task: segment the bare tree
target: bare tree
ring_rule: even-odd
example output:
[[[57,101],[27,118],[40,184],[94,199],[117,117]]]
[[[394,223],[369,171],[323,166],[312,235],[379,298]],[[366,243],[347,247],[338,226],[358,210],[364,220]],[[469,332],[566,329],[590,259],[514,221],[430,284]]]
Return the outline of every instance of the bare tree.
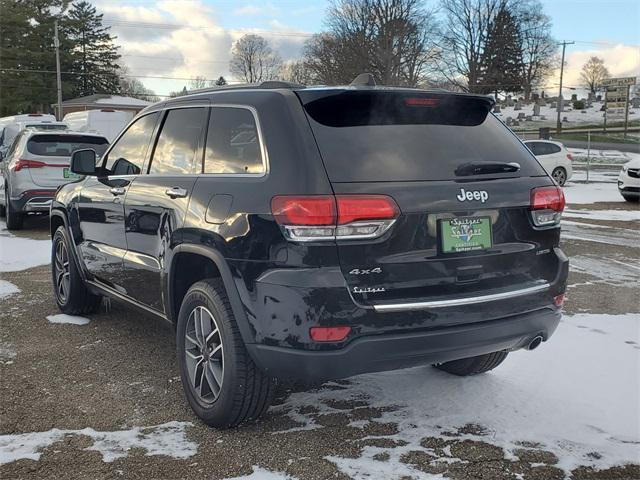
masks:
[[[557,63],[557,47],[556,42],[551,35],[551,18],[543,13],[543,7],[539,0],[523,0],[515,4],[521,32],[522,70],[521,78],[525,101],[529,100],[533,89],[540,86],[552,72]]]
[[[312,72],[309,69],[303,60],[295,60],[293,61],[285,62],[281,69],[279,77],[282,80],[304,85],[308,85],[314,83]]]
[[[254,34],[247,34],[235,42],[232,48],[232,58],[230,62],[230,70],[233,75],[240,80],[250,83],[265,81],[277,78],[282,64],[280,57],[270,46],[268,42],[262,37]]]
[[[608,78],[610,75],[604,64],[604,60],[596,56],[593,56],[583,65],[580,77],[585,86],[589,89],[591,93],[595,93],[604,79]]]
[[[428,71],[429,61],[434,52],[436,24],[434,14],[425,9],[421,0],[334,0],[329,9],[326,23],[328,32],[316,36],[307,43],[305,50],[305,63],[319,82],[328,84],[349,82],[359,73],[372,72],[384,85],[405,85],[414,86],[423,81]]]
[[[439,66],[440,73],[450,82],[467,91],[476,92],[484,88],[492,86],[482,84],[483,70],[486,56],[485,49],[489,33],[497,15],[507,4],[507,0],[442,0],[441,5],[445,18],[445,24],[440,47]]]
[[[189,86],[188,90],[196,90],[205,88],[207,85],[207,79],[203,76],[197,76],[192,78],[189,82]]]

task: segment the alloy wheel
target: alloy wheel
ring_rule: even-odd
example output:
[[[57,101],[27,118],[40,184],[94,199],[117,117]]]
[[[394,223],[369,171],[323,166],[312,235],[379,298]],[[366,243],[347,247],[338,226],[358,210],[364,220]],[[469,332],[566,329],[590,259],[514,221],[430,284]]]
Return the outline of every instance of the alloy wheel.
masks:
[[[566,174],[564,170],[562,169],[556,169],[553,173],[553,177],[556,182],[561,186],[565,185],[566,179]]]
[[[186,363],[191,387],[202,402],[206,404],[210,404],[216,401],[221,391],[224,374],[223,343],[220,330],[212,313],[203,306],[196,306],[189,315],[185,331],[185,351]]]
[[[57,240],[55,251],[54,266],[55,270],[56,294],[60,303],[65,304],[69,295],[70,285],[70,268],[68,251],[62,238]]]

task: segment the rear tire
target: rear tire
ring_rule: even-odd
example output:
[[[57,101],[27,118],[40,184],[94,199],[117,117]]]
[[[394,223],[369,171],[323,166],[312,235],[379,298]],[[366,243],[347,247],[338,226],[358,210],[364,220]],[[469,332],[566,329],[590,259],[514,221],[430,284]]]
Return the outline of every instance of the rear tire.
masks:
[[[624,195],[622,195],[625,201],[632,203],[636,203],[640,202],[640,197],[636,196]]]
[[[6,226],[8,230],[18,230],[22,229],[23,223],[23,215],[21,212],[17,212],[13,209],[9,200],[8,185],[5,188],[5,208],[6,222]]]
[[[437,368],[451,374],[459,376],[469,376],[484,373],[494,369],[504,361],[509,352],[501,351],[491,353],[452,361],[434,365]]]
[[[558,167],[553,170],[552,174],[552,178],[557,182],[559,186],[564,186],[567,180],[567,174],[566,170],[562,167]]]
[[[257,419],[266,411],[272,400],[275,389],[275,380],[260,371],[248,354],[241,336],[222,282],[218,279],[209,279],[194,283],[186,294],[180,309],[176,333],[177,355],[183,387],[188,403],[199,418],[208,425],[221,429],[231,428],[248,421]]]
[[[96,311],[101,302],[101,297],[90,292],[80,275],[70,249],[71,245],[64,227],[60,226],[56,231],[52,240],[52,278],[56,302],[60,310],[65,314],[74,315],[87,314]]]

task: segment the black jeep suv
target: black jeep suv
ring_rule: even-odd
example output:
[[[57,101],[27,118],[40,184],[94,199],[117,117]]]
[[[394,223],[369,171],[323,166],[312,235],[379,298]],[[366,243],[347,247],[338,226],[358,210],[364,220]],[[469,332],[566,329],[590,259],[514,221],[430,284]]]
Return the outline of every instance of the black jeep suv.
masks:
[[[97,161],[92,149],[74,152],[71,170],[86,177],[59,189],[51,207],[52,269],[56,300],[63,313],[82,314],[94,310],[105,294],[174,323],[181,376],[187,401],[205,423],[224,429],[261,415],[268,407],[277,377],[315,381],[426,364],[460,376],[493,370],[513,349],[534,348],[550,337],[559,323],[569,264],[559,245],[563,193],[518,138],[490,113],[494,101],[487,97],[426,90],[375,87],[362,82],[343,87],[308,88],[279,81],[257,85],[204,91],[154,104],[141,112]]]

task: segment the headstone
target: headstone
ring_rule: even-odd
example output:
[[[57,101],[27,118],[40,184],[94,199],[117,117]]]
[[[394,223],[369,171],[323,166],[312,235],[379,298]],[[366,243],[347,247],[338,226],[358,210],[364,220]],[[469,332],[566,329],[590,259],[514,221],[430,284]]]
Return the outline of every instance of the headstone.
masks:
[[[572,94],[571,97],[571,102],[574,102],[578,100],[577,95],[578,94]]]
[[[588,94],[587,101],[592,102],[595,98],[595,96],[593,92],[588,92]]]
[[[525,118],[526,121],[532,121],[532,117],[531,115],[527,115]]]
[[[596,101],[601,102],[602,100],[602,95],[597,95],[596,97]]]
[[[512,126],[519,126],[519,122],[518,120],[514,120],[512,124]]]
[[[540,98],[536,103],[541,106],[545,106],[547,104],[547,100],[544,98]]]
[[[586,114],[588,112],[585,110],[581,110],[582,115],[583,114]]]
[[[540,120],[545,120],[547,119],[546,115],[541,115],[540,118]]]
[[[533,107],[533,115],[535,116],[539,116],[540,114],[540,105],[537,103],[535,103]]]
[[[519,112],[517,116],[517,120],[521,120],[525,118],[525,113],[523,112]]]
[[[557,109],[557,102],[551,102],[550,107],[550,108],[555,109]]]
[[[568,122],[568,117],[564,116],[562,119],[563,124],[564,123],[568,123],[569,121]]]
[[[497,105],[494,105],[493,112],[496,113],[501,113],[501,106],[499,104],[495,104]]]
[[[532,98],[534,101],[538,101],[540,97],[540,95],[536,93],[533,93]]]
[[[631,107],[634,108],[640,108],[640,97],[634,97],[631,101]]]
[[[522,109],[522,105],[521,105],[520,101],[516,101],[515,105],[514,106],[514,110],[517,111]]]

